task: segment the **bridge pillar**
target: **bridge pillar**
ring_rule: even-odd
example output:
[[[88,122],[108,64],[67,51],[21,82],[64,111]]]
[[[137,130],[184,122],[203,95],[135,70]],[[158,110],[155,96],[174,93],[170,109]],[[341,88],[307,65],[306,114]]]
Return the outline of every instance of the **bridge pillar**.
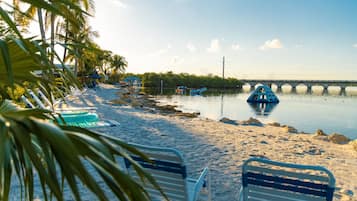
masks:
[[[341,96],[345,96],[346,94],[346,86],[341,86],[340,89],[340,94]]]
[[[297,85],[293,84],[291,86],[291,93],[296,93],[297,92],[296,89]]]
[[[330,86],[326,85],[323,85],[323,92],[321,93],[326,94],[328,93],[328,87]]]
[[[313,85],[309,84],[307,86],[307,92],[305,93],[310,94],[312,93],[312,86]]]
[[[282,92],[282,84],[278,83],[277,84],[277,92]]]

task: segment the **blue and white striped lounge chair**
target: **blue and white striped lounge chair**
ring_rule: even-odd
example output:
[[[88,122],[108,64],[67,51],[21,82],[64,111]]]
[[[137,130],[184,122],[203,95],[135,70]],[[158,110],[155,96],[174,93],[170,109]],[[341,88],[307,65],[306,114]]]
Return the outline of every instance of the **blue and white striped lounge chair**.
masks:
[[[207,167],[203,170],[198,179],[187,178],[186,166],[182,155],[178,150],[170,148],[166,148],[147,146],[135,144],[131,144],[136,148],[150,158],[151,162],[145,161],[136,155],[131,157],[137,162],[149,173],[153,176],[170,201],[196,201],[201,193],[201,190],[205,189],[206,193],[202,196],[207,200],[211,201],[209,171]],[[149,194],[151,199],[155,201],[158,200],[164,200],[163,196],[148,182],[142,182],[137,174],[128,160],[125,160],[125,166],[129,174],[138,182],[143,185]]]
[[[243,163],[242,186],[240,194],[240,201],[319,201],[332,201],[335,187],[335,179],[332,173],[324,167],[319,166],[303,165],[279,162],[258,158],[251,158]]]

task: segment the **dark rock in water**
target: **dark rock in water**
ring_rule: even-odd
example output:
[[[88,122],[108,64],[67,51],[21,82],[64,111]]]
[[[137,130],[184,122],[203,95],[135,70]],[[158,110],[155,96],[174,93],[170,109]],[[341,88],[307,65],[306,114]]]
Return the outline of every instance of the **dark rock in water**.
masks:
[[[350,142],[351,140],[345,136],[341,134],[335,133],[332,134],[328,136],[328,140],[334,143],[339,144],[346,144]]]
[[[282,128],[287,132],[290,133],[298,133],[297,129],[291,126],[284,125]]]
[[[258,126],[263,126],[263,123],[262,123],[258,120],[251,117],[252,118],[247,119],[249,120],[241,121],[240,124],[243,125]]]
[[[156,105],[155,108],[158,108],[156,109],[160,110],[161,113],[166,114],[173,114],[177,112],[178,111],[174,108],[178,107],[175,105],[167,105],[159,106],[161,105]]]
[[[229,119],[230,118],[223,117],[223,118],[219,120],[221,122],[234,125],[238,125],[237,121]]]
[[[313,138],[320,140],[326,141],[330,141],[328,140],[328,136],[327,134],[322,131],[324,130],[318,129],[314,135]]]
[[[268,123],[269,126],[280,127],[281,126],[280,123],[276,122],[271,122],[273,123]]]
[[[190,113],[176,112],[175,115],[177,116],[181,116],[185,117],[194,118],[198,117],[200,114],[201,113],[193,112],[195,113]]]
[[[178,106],[172,105],[165,105],[163,106],[158,106],[161,110],[170,111],[176,111],[176,109],[174,109]]]
[[[315,134],[317,136],[327,136],[327,134],[322,131],[324,130],[318,129],[317,130]]]

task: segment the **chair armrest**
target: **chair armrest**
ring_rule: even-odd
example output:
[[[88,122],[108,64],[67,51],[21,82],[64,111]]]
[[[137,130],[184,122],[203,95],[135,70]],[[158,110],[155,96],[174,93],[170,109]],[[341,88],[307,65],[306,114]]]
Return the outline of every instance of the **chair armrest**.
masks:
[[[240,188],[239,197],[238,201],[243,201],[243,186]]]
[[[208,190],[208,201],[212,200],[211,199],[210,179],[209,171],[210,170],[206,167],[202,172],[198,179],[196,180],[194,188],[194,199],[192,200],[196,200],[198,194],[204,186],[206,186]]]

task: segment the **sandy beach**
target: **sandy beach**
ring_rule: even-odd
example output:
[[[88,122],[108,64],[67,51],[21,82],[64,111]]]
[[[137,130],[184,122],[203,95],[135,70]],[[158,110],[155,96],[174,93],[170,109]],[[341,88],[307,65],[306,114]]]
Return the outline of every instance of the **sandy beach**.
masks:
[[[216,201],[224,201],[237,200],[241,183],[241,167],[243,162],[250,157],[257,156],[279,161],[324,166],[333,172],[336,178],[335,200],[357,200],[357,153],[350,144],[341,145],[314,138],[312,134],[290,133],[280,127],[268,126],[252,126],[232,125],[204,118],[193,118],[171,115],[163,115],[148,109],[135,108],[130,106],[113,104],[111,100],[119,99],[117,93],[120,89],[111,85],[102,85],[95,90],[89,89],[80,96],[68,97],[68,103],[74,106],[94,106],[98,108],[97,112],[102,119],[111,119],[119,122],[120,126],[97,128],[93,130],[115,136],[127,142],[149,145],[171,147],[180,150],[184,155],[188,166],[189,176],[196,178],[204,167],[209,167],[211,176],[212,192],[212,198]]]

